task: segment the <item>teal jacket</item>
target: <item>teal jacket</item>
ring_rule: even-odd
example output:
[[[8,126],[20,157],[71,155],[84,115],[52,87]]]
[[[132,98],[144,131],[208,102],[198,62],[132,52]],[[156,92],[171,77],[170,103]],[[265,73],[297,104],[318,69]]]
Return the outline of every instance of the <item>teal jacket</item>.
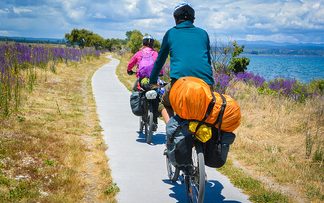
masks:
[[[156,84],[159,74],[170,52],[170,77],[173,79],[177,79],[181,77],[188,76],[192,76],[200,78],[210,85],[214,84],[213,74],[211,65],[210,48],[210,44],[209,37],[206,31],[197,27],[195,27],[191,21],[185,21],[168,30],[163,38],[162,45],[150,76],[150,84]]]

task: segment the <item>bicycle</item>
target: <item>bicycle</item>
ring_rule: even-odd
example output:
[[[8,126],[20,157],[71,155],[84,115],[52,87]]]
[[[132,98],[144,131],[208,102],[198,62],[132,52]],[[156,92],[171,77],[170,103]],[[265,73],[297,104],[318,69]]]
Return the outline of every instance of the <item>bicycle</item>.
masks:
[[[161,82],[158,87],[157,89],[146,91],[142,88],[141,87],[141,92],[144,99],[144,106],[143,104],[144,113],[143,115],[139,117],[139,132],[143,132],[144,129],[144,134],[146,142],[146,143],[150,144],[152,141],[153,133],[156,129],[157,126],[153,126],[156,125],[153,118],[154,116],[154,103],[155,101],[157,106],[163,93],[163,87],[168,83]]]

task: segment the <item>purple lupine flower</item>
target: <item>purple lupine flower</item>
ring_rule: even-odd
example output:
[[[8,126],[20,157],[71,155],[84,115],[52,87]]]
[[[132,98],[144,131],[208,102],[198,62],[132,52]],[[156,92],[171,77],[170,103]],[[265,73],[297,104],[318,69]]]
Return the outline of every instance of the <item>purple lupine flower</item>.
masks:
[[[225,93],[225,91],[228,86],[231,79],[231,77],[225,73],[215,73],[214,76],[216,91],[220,92],[221,93]]]
[[[235,80],[238,81],[243,81],[248,84],[255,85],[253,86],[259,87],[263,86],[265,82],[265,79],[262,77],[258,75],[255,75],[251,72],[240,72],[236,74]]]
[[[287,96],[292,94],[294,86],[298,83],[297,82],[295,79],[286,79],[278,78],[280,79],[275,79],[269,82],[269,87],[272,91],[273,90],[283,93],[281,94],[287,95]]]

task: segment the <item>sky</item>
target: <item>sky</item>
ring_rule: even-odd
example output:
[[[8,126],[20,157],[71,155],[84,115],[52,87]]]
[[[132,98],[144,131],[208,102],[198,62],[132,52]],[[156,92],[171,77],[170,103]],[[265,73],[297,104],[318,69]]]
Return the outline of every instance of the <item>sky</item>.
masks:
[[[161,40],[166,31],[175,25],[173,17],[173,8],[181,1],[170,0],[54,0],[0,0],[0,36],[36,37],[41,38],[64,38],[64,33],[68,33],[74,28],[83,28],[94,32],[105,38],[126,38],[125,32],[136,29],[144,33],[151,34],[154,38]],[[196,12],[195,26],[205,29],[212,40],[232,40],[267,41],[297,43],[324,43],[324,0],[232,0],[188,0]]]

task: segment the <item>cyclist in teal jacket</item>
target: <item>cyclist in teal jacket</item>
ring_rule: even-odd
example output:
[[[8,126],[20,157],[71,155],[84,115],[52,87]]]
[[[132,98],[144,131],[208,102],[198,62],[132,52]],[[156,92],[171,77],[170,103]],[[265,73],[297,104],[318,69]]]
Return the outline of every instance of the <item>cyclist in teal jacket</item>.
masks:
[[[162,105],[159,109],[165,121],[168,122],[170,117],[173,113],[169,100],[169,91],[172,85],[178,78],[186,76],[193,76],[201,79],[211,86],[214,84],[213,73],[211,65],[210,46],[209,36],[206,31],[193,25],[195,17],[195,10],[187,3],[182,3],[176,6],[173,14],[176,24],[176,26],[168,30],[164,36],[159,54],[150,76],[150,84],[156,84],[158,76],[169,54],[170,54],[170,70],[171,86],[166,87],[166,91],[162,99]]]

